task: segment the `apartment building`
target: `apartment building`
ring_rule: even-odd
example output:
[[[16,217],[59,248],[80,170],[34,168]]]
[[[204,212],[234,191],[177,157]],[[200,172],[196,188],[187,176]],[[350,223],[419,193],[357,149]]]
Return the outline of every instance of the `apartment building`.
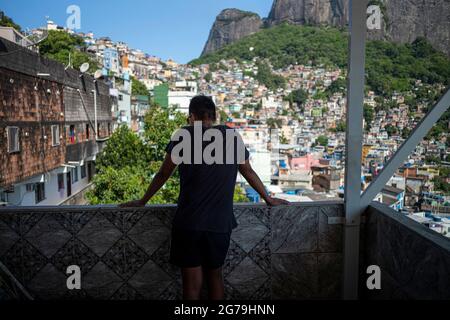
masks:
[[[107,85],[73,69],[66,69],[62,64],[46,59],[34,52],[7,40],[0,38],[0,200],[2,204],[22,206],[41,205],[82,204],[84,193],[90,185],[90,181],[95,173],[95,158],[112,131],[111,102]]]

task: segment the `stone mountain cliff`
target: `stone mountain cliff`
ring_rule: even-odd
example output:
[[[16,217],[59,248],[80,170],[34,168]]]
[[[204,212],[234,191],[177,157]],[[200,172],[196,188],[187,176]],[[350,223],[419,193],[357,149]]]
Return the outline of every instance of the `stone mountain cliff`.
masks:
[[[450,0],[379,0],[370,2],[380,5],[384,16],[382,20],[382,31],[369,31],[369,39],[382,39],[402,43],[412,42],[419,37],[425,37],[436,48],[450,55]],[[348,23],[349,15],[348,8],[349,0],[274,0],[269,16],[265,21],[266,26],[273,26],[285,22],[302,25],[326,25],[338,27],[345,27]],[[263,26],[263,22],[257,14],[242,11],[235,9],[228,9],[221,12],[217,18],[210,33],[209,38],[202,55],[215,51],[225,45],[235,42],[244,37],[256,32]]]
[[[203,51],[202,55],[213,52],[226,45],[237,41],[242,38],[258,31],[259,31],[262,26],[262,20],[257,14],[236,9],[225,9],[218,15],[212,28],[207,42]]]

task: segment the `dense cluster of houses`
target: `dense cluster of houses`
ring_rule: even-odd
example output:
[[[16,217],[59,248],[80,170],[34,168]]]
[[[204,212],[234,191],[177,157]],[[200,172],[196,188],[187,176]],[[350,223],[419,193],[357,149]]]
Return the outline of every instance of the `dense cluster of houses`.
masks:
[[[90,152],[81,158],[76,156],[78,151],[68,150],[73,145],[95,143],[101,135],[108,136],[120,125],[127,125],[137,133],[143,132],[143,118],[153,103],[187,113],[189,102],[197,93],[212,97],[218,107],[221,121],[240,132],[250,152],[253,165],[270,193],[294,201],[324,200],[343,197],[344,174],[346,98],[344,89],[324,94],[333,83],[346,77],[345,70],[311,65],[294,65],[281,69],[272,69],[273,74],[286,78],[286,86],[272,90],[257,80],[258,58],[250,61],[223,60],[216,64],[191,65],[178,63],[170,59],[166,61],[105,37],[96,39],[93,33],[78,34],[84,39],[88,53],[95,57],[101,67],[98,72],[107,82],[98,89],[99,85],[84,92],[85,86],[74,72],[72,83],[68,84],[67,76],[53,77],[68,71],[57,69],[48,71],[50,78],[37,77],[36,68],[19,70],[13,67],[13,62],[0,64],[4,71],[1,78],[0,94],[15,111],[10,113],[0,112],[0,119],[6,120],[6,126],[2,125],[0,135],[8,138],[8,149],[1,153],[5,163],[13,163],[0,178],[0,199],[9,203],[22,204],[49,204],[38,196],[28,201],[25,193],[30,190],[40,193],[39,181],[55,180],[59,190],[65,190],[65,196],[55,202],[63,204],[69,194],[69,179],[74,180],[73,167],[82,167],[95,159],[95,152]],[[437,166],[425,163],[425,157],[432,155],[444,160],[450,155],[450,150],[444,141],[427,140],[420,144],[405,165],[397,171],[376,199],[400,211],[413,215],[419,220],[440,226],[443,234],[449,234],[449,220],[432,214],[450,214],[449,197],[438,193],[433,184],[433,177],[440,175]],[[377,108],[383,99],[370,90],[365,96],[365,105],[372,109],[373,117],[365,132],[360,184],[365,188],[379,172],[405,139],[405,132],[413,128],[424,115],[426,106],[419,104],[413,115],[402,94],[394,94],[390,108]],[[52,150],[65,166],[45,169],[36,165],[34,171],[29,173],[20,168],[30,167],[33,161],[38,164],[42,148],[38,143],[48,144],[61,149],[59,153]],[[83,103],[92,104],[94,94],[100,95],[98,100],[104,113],[102,118],[97,119],[99,127],[91,127],[91,117],[83,115]],[[43,113],[48,126],[47,141],[42,136],[18,125],[28,117],[34,117],[33,124],[41,126],[43,119],[37,120]],[[25,140],[35,137],[35,159],[25,158]],[[133,79],[141,82],[147,90],[147,95],[133,95]],[[301,104],[286,98],[300,89],[307,95]],[[248,198],[253,201],[259,201],[258,196],[239,178],[238,182],[246,189]],[[37,94],[39,100],[33,110],[23,110],[23,101],[32,101]],[[51,93],[45,94],[32,88],[33,82],[50,88]],[[54,178],[42,172],[56,170]],[[23,190],[12,196],[20,184]],[[54,24],[50,21],[47,29],[54,30]],[[17,170],[23,175],[11,178]],[[14,85],[9,81],[19,81],[21,86]],[[418,81],[415,86],[419,88],[423,85]],[[81,170],[81,177],[89,176]],[[89,87],[94,79],[89,78]],[[22,99],[20,94],[29,96]],[[54,113],[54,118],[47,116]]]

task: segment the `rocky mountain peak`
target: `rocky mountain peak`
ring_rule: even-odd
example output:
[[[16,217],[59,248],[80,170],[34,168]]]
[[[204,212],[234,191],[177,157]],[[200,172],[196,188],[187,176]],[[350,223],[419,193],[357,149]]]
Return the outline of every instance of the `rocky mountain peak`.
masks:
[[[269,27],[285,22],[301,25],[322,25],[340,27],[347,27],[349,18],[349,0],[274,0],[269,16],[262,20],[257,14],[236,9],[226,9],[219,14],[214,24],[202,55],[213,52],[226,45],[237,41],[246,36],[258,31],[264,24]],[[371,2],[379,5],[383,15],[381,31],[368,31],[368,39],[383,39],[400,43],[410,43],[419,37],[424,37],[437,49],[450,55],[450,0],[435,0],[431,1],[417,0],[379,0]]]
[[[238,41],[244,37],[259,31],[262,25],[262,21],[258,14],[252,12],[244,11],[237,9],[224,9],[216,18],[216,20],[210,32],[209,37],[202,54],[203,55],[213,52],[226,45]]]

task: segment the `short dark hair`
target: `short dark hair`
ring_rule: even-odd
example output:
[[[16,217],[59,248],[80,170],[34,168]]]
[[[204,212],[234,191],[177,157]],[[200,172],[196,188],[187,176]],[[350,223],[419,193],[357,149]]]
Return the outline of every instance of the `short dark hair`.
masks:
[[[210,120],[216,121],[216,106],[212,98],[202,95],[193,97],[191,101],[189,107],[189,114],[195,115],[198,119],[205,120],[209,119]]]

